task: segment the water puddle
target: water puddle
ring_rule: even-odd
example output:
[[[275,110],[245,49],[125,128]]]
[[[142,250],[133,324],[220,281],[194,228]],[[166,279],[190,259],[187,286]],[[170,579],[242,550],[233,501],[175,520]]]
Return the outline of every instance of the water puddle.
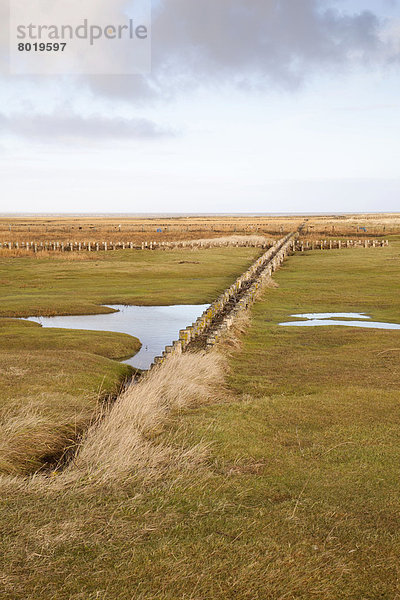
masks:
[[[139,338],[142,344],[140,351],[134,356],[124,362],[136,368],[143,369],[148,369],[153,361],[154,357],[160,355],[166,346],[170,344],[179,337],[179,330],[191,325],[210,305],[146,306],[105,305],[118,311],[113,313],[93,315],[44,317],[30,317],[26,320],[37,322],[44,327],[125,333]]]
[[[339,318],[362,319],[369,319],[371,318],[364,313],[308,313],[304,314],[291,315],[291,316],[300,318],[309,319],[322,319]]]
[[[395,330],[400,330],[400,324],[392,323],[369,321],[370,317],[362,313],[308,313],[304,314],[299,314],[289,315],[292,317],[307,319],[300,321],[292,321],[279,323],[280,326],[294,326],[301,327],[308,326],[312,327],[319,326],[337,325],[350,327],[369,328]]]

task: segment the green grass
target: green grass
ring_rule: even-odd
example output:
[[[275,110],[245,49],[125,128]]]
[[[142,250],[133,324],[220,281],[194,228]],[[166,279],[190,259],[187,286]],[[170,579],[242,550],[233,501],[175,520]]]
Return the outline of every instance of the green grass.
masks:
[[[188,410],[172,417],[156,440],[187,448],[201,441],[210,445],[206,462],[185,469],[173,468],[152,481],[134,478],[114,488],[79,487],[59,492],[42,484],[22,486],[6,482],[3,487],[2,548],[6,557],[3,580],[5,599],[110,600],[172,600],[181,599],[244,600],[394,600],[399,597],[400,511],[399,451],[400,437],[400,413],[398,408],[400,332],[341,328],[281,328],[277,324],[295,312],[367,312],[373,319],[400,322],[398,284],[400,273],[400,247],[394,243],[390,248],[302,254],[290,258],[275,276],[280,288],[267,290],[264,299],[254,306],[252,326],[243,339],[243,348],[231,356],[231,371],[224,397],[211,405]]]

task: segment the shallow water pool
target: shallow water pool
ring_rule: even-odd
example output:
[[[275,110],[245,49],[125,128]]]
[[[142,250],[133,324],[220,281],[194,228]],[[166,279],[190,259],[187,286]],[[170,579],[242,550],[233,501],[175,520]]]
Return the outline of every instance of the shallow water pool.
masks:
[[[299,314],[289,315],[292,317],[307,319],[300,321],[292,321],[279,323],[280,326],[292,326],[303,327],[307,326],[311,327],[320,326],[327,326],[331,325],[352,327],[400,330],[400,324],[383,322],[369,321],[370,317],[364,313],[306,313],[304,314]]]
[[[159,356],[163,351],[166,345],[170,344],[179,337],[179,330],[191,325],[210,305],[204,305],[143,306],[104,305],[117,311],[113,313],[93,315],[44,317],[30,317],[26,320],[34,321],[45,327],[125,333],[139,338],[142,344],[140,351],[134,356],[124,362],[136,368],[143,369],[148,369],[153,361],[155,356]]]

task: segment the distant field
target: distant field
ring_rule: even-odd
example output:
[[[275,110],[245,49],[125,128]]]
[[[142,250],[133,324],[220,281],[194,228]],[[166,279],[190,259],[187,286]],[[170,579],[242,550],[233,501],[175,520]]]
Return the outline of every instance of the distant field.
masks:
[[[297,229],[301,224],[305,223],[304,233],[327,236],[351,236],[358,235],[381,236],[400,233],[400,214],[356,214],[358,215],[306,216],[256,216],[231,216],[149,217],[145,218],[116,216],[92,217],[85,216],[17,217],[0,217],[0,242],[15,241],[107,241],[128,241],[139,242],[149,240],[163,241],[217,236],[238,233],[277,236]]]
[[[167,252],[118,251],[93,257],[86,255],[80,261],[58,260],[31,257],[0,258],[0,340],[0,472],[31,472],[40,467],[47,457],[59,451],[85,427],[100,397],[117,391],[122,381],[132,373],[132,368],[116,361],[135,354],[141,345],[137,339],[123,334],[50,329],[44,329],[34,323],[7,318],[40,315],[73,314],[88,314],[108,312],[101,304],[200,304],[210,302],[253,262],[260,250],[252,248],[227,248],[190,252],[183,250]]]

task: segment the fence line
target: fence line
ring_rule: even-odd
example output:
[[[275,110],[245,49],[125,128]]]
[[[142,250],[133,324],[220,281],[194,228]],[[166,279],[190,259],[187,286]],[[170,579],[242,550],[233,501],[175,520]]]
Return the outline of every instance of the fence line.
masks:
[[[326,240],[297,240],[296,245],[296,251],[306,251],[319,249],[323,250],[327,249],[339,249],[359,247],[369,248],[370,247],[383,247],[389,245],[389,240],[363,239],[332,240],[333,239]]]
[[[66,252],[92,252],[120,250],[166,250],[179,248],[196,249],[201,249],[221,247],[255,247],[266,249],[274,246],[277,241],[264,238],[255,239],[244,237],[220,239],[173,241],[164,242],[156,241],[147,241],[136,243],[131,241],[123,242],[104,241],[100,242],[64,242],[46,241],[37,242],[33,241],[21,242],[0,242],[0,249],[6,249],[27,250],[36,253],[43,251]],[[295,251],[306,251],[318,249],[339,249],[359,247],[366,248],[388,246],[389,240],[364,239],[354,240],[355,239],[341,240],[297,240]]]

